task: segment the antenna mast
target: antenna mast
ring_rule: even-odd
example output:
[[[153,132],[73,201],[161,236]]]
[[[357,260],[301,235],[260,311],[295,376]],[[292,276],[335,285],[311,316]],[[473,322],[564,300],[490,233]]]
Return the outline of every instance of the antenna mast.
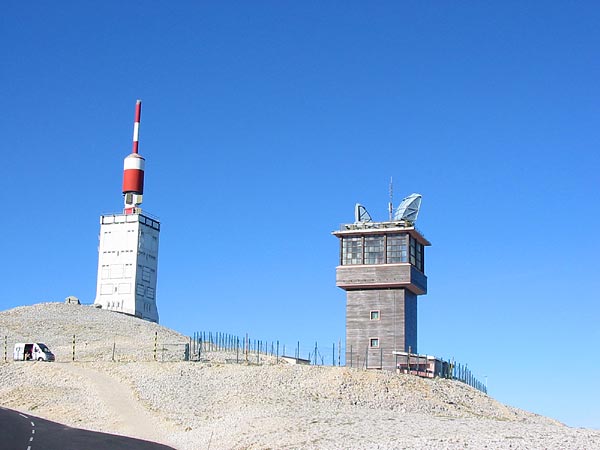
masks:
[[[394,178],[390,177],[389,191],[389,195],[390,199],[388,206],[389,217],[389,221],[391,222],[393,217],[393,179]]]
[[[133,135],[133,142],[132,153],[138,154],[139,138],[139,133],[141,114],[141,100],[137,100],[136,103],[135,115]]]
[[[138,208],[142,203],[143,195],[145,160],[138,152],[139,144],[139,133],[141,113],[141,100],[137,100],[136,104],[133,137],[133,142],[132,153],[124,159],[123,187],[122,190],[124,197],[124,214],[135,214],[142,211]]]

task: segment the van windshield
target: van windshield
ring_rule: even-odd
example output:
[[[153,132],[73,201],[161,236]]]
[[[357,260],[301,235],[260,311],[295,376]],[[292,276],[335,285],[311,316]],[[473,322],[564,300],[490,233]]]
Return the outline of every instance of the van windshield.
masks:
[[[41,351],[45,353],[50,353],[50,351],[46,345],[44,344],[39,343],[37,344]]]

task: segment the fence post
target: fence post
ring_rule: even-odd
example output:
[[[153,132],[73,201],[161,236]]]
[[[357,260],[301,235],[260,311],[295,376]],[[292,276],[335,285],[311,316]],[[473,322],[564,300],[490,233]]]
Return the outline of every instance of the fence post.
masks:
[[[367,346],[365,354],[365,370],[369,369],[368,368],[368,346]]]
[[[75,361],[75,335],[73,335],[72,348],[72,361]]]
[[[315,343],[315,353],[314,351],[315,359],[315,366],[318,365],[317,354],[318,350],[318,346],[316,341]]]
[[[278,365],[279,355],[279,340],[277,340],[277,348],[276,352],[277,350],[276,357],[276,362]]]
[[[335,343],[333,343],[332,346],[332,366],[335,366]]]
[[[7,337],[5,334],[4,339],[4,361],[6,364],[7,360]]]
[[[341,339],[339,339],[338,342],[338,367],[342,366],[341,365]]]
[[[154,361],[157,361],[157,332],[155,332],[154,347]]]
[[[115,352],[116,342],[113,342],[112,356],[112,360],[114,363],[115,359]]]

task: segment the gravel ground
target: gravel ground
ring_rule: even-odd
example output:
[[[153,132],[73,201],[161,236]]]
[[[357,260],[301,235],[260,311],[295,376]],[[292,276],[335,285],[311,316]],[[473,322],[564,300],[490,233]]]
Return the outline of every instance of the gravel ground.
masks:
[[[154,342],[186,343],[188,338],[158,325],[91,307],[49,303],[0,312],[0,336],[8,336],[9,354],[15,341],[44,341],[56,353],[58,363],[12,362],[0,364],[0,404],[73,426],[154,439],[178,449],[363,449],[428,448],[585,449],[600,448],[600,431],[569,428],[553,420],[501,404],[490,397],[461,383],[443,379],[427,380],[412,376],[332,367],[293,366],[284,364],[246,365],[225,363],[229,355],[215,352],[203,355],[209,362],[154,361]],[[72,362],[72,334],[76,336],[76,362]],[[130,405],[123,408],[124,394],[131,393]],[[112,362],[113,344],[116,356]]]

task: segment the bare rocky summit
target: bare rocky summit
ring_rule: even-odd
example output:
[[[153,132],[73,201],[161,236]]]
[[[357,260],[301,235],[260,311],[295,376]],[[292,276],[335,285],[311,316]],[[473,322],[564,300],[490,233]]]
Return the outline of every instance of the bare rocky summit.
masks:
[[[600,431],[569,428],[556,421],[501,404],[490,397],[462,383],[443,379],[425,380],[414,376],[332,367],[290,366],[266,357],[261,365],[227,364],[232,356],[216,352],[205,354],[206,362],[175,361],[173,355],[189,338],[159,325],[116,313],[73,304],[47,303],[0,312],[0,338],[7,336],[8,362],[0,362],[0,404],[72,426],[154,440],[181,449],[427,449],[431,448],[582,449],[600,448]],[[57,363],[29,362],[12,362],[12,344],[24,341],[45,342],[57,356]],[[72,361],[73,334],[75,338],[75,362]],[[165,358],[164,345],[170,349]]]

